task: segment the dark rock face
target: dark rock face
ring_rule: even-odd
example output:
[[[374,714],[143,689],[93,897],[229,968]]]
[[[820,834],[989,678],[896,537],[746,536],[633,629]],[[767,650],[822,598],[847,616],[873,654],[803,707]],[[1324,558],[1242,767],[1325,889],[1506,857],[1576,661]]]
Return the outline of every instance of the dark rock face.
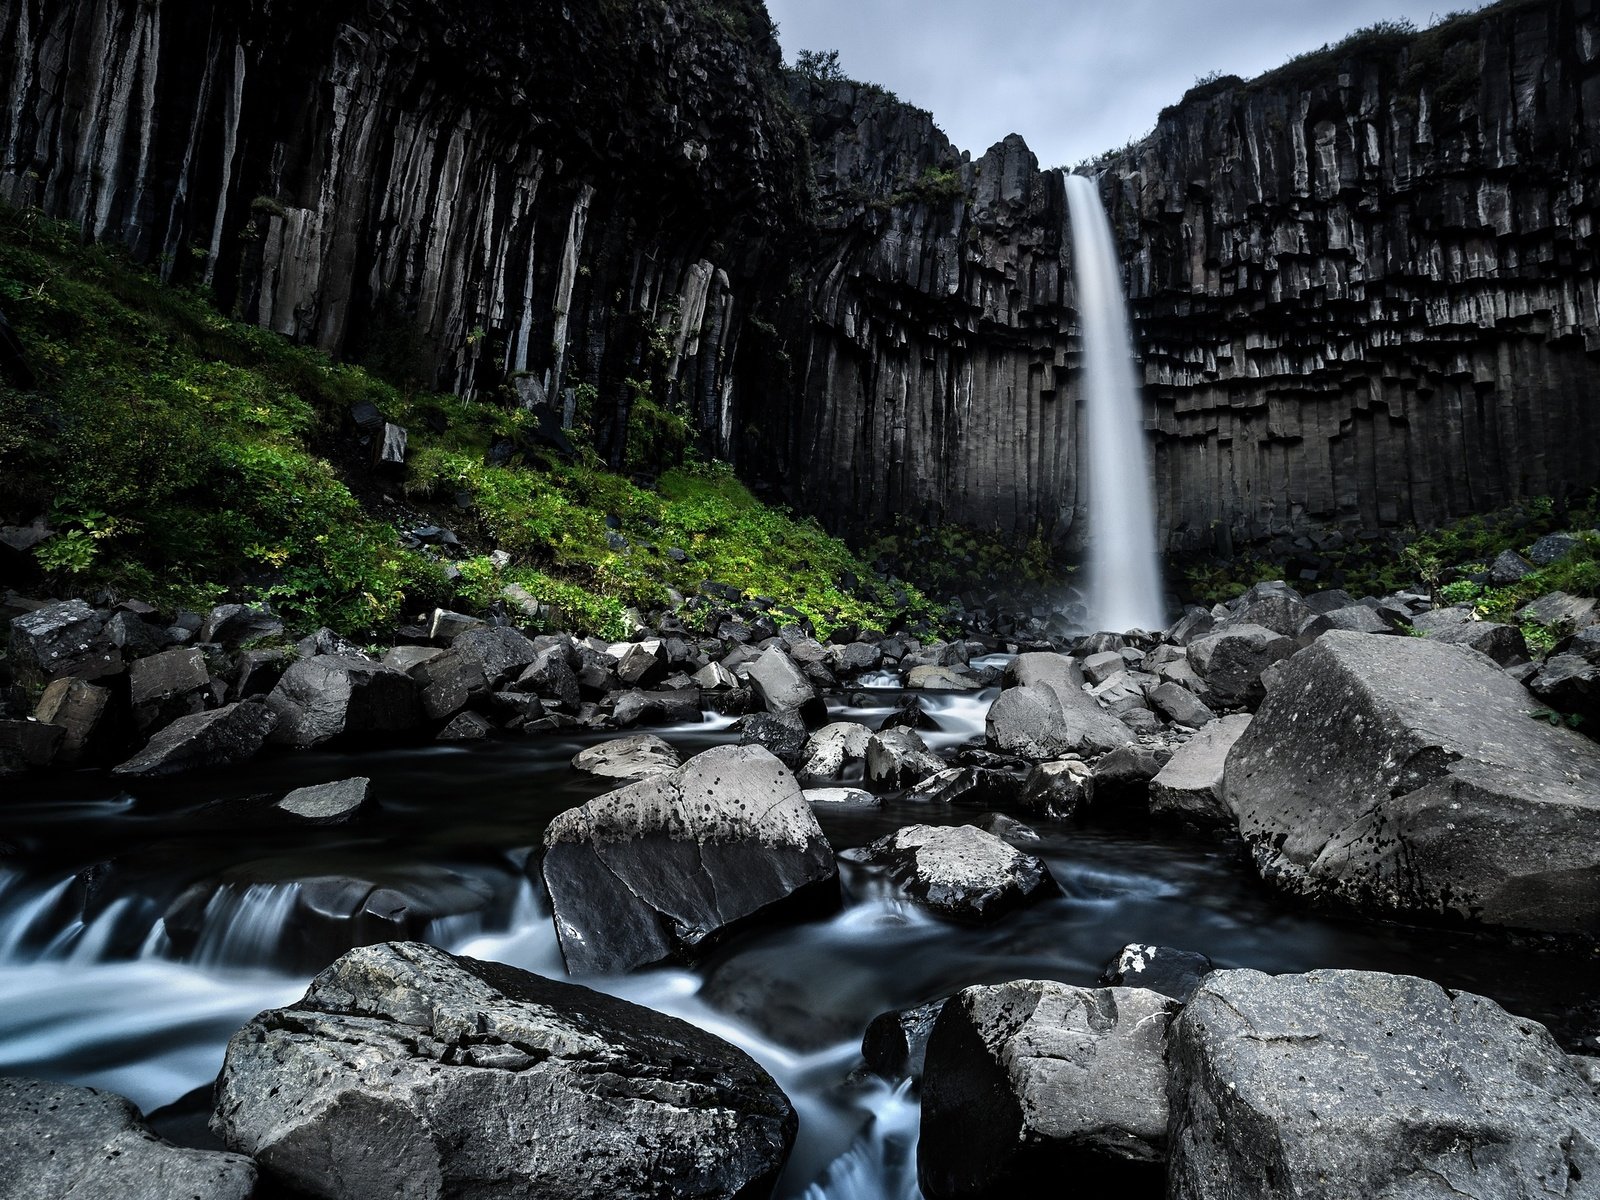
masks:
[[[1128,944],[1102,971],[1099,982],[1102,986],[1144,988],[1168,996],[1185,1004],[1199,984],[1215,968],[1210,958],[1197,952],[1143,944]]]
[[[173,1200],[191,1195],[209,1200],[248,1200],[255,1192],[257,1168],[246,1156],[175,1147],[152,1134],[132,1102],[110,1092],[21,1078],[0,1078],[0,1175],[5,1195],[13,1200],[65,1200],[70,1197],[115,1197],[119,1200]]]
[[[134,662],[129,672],[129,688],[135,725],[142,731],[168,724],[181,717],[203,712],[212,703],[211,682],[203,653],[196,648],[174,648]]]
[[[287,794],[277,803],[276,808],[291,818],[307,824],[320,825],[338,824],[353,819],[367,802],[371,781],[365,777],[354,777],[348,779],[299,788]]]
[[[1600,920],[1600,897],[1592,884],[1600,864],[1600,746],[1575,732],[1530,719],[1540,702],[1476,651],[1426,640],[1332,632],[1285,664],[1283,676],[1227,757],[1222,795],[1265,878],[1290,891],[1385,912],[1455,914],[1492,924],[1552,931],[1593,931]]]
[[[910,898],[944,916],[970,922],[990,922],[1057,892],[1057,885],[1043,861],[974,826],[943,827],[916,825],[901,829],[850,855],[888,868],[892,879]]]
[[[113,774],[135,776],[154,776],[180,773],[191,770],[238,765],[255,757],[277,725],[278,717],[270,708],[256,701],[243,701],[216,710],[182,718],[156,733],[142,751],[113,769]]]
[[[340,739],[357,739],[391,735],[415,726],[420,718],[416,685],[406,674],[366,659],[342,655],[320,655],[292,664],[266,699],[266,704],[279,718],[273,741],[305,749]]]
[[[1052,982],[1023,980],[995,986],[967,988],[946,1002],[927,1047],[923,1081],[923,1125],[918,1154],[920,1184],[929,1200],[958,1200],[1043,1194],[1070,1178],[1074,1189],[1087,1185],[1107,1188],[1159,1180],[1167,1142],[1167,1069],[1164,1057],[1167,1029],[1180,1007],[1176,1001],[1148,990],[1123,988],[1093,990]]]
[[[720,747],[694,757],[676,771],[642,780],[563,813],[546,829],[543,871],[565,960],[572,973],[619,971],[695,955],[730,928],[763,913],[837,900],[836,869],[832,852],[792,773],[762,747]]]
[[[893,1081],[906,1078],[921,1079],[928,1040],[946,1001],[940,1000],[908,1010],[887,1012],[873,1018],[863,1035],[862,1054],[868,1068],[880,1077]]]
[[[988,740],[997,750],[1036,761],[1059,760],[1070,754],[1106,753],[1135,740],[1132,731],[1083,691],[1057,683],[1045,682],[1006,690],[993,702],[987,717]]]
[[[488,1200],[530,1196],[700,1197],[751,1200],[769,1195],[798,1129],[795,1113],[772,1079],[743,1052],[683,1022],[583,988],[496,964],[459,959],[417,943],[391,943],[350,952],[316,978],[299,1004],[259,1015],[230,1041],[212,1127],[230,1146],[252,1155],[270,1176],[313,1197],[338,1198],[406,1196],[426,1200],[469,1194]]]
[[[1554,1195],[1591,1196],[1600,1166],[1600,1098],[1542,1025],[1512,1016],[1484,997],[1447,991],[1424,979],[1333,970],[1273,978],[1253,971],[1223,971],[1207,976],[1173,1026],[1170,1038],[1171,1158],[1169,1195],[1179,1200],[1228,1200],[1245,1195],[1271,1200],[1337,1200],[1360,1195],[1422,1200],[1445,1194],[1528,1200]]]

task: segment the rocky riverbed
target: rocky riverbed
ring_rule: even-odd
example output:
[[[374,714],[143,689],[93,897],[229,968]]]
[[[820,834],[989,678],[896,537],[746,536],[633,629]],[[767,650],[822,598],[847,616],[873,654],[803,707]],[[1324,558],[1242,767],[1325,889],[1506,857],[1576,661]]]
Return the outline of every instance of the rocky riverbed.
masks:
[[[11,598],[0,871],[0,1154],[25,1196],[63,1195],[63,1178],[103,1195],[403,1195],[1017,1196],[1072,1174],[1133,1197],[1425,1195],[1600,1195],[1600,900],[1600,746],[1560,718],[1587,710],[1600,657],[1593,611],[1577,603],[1554,655],[1532,662],[1516,629],[1467,620],[1411,594],[1365,600],[1268,584],[1161,632],[1070,636],[1045,612],[953,642],[841,635],[824,642],[759,606],[712,599],[616,644],[438,612],[380,653],[321,632],[295,642],[268,612],[231,607],[194,615]]]

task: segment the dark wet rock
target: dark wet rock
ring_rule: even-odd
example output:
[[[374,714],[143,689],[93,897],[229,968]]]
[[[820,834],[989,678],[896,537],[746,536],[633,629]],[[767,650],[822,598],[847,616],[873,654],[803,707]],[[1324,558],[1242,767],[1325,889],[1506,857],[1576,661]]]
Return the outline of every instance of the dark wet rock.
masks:
[[[124,611],[114,611],[104,625],[104,637],[121,652],[124,660],[140,658],[156,653],[165,647],[161,631],[139,615]]]
[[[141,732],[169,724],[176,719],[202,712],[212,706],[213,696],[205,655],[197,648],[176,648],[136,661],[129,670],[129,693],[135,725]]]
[[[464,711],[453,717],[436,735],[436,741],[448,743],[473,742],[486,740],[494,734],[495,727],[487,718],[476,712]]]
[[[1096,808],[1120,806],[1135,802],[1142,806],[1148,797],[1148,784],[1172,757],[1171,748],[1130,744],[1102,757],[1093,764],[1094,800]]]
[[[1395,627],[1382,617],[1378,610],[1366,605],[1354,604],[1330,610],[1322,614],[1310,627],[1318,634],[1334,629],[1376,635],[1395,633]]]
[[[386,666],[410,675],[423,665],[446,654],[446,650],[437,646],[415,645],[400,645],[387,650],[382,656],[380,661]]]
[[[740,745],[764,747],[792,770],[798,769],[804,759],[807,743],[807,733],[804,725],[796,718],[761,712],[742,717],[733,727],[740,736]]]
[[[1212,722],[1178,748],[1149,785],[1150,815],[1176,821],[1196,829],[1231,829],[1234,823],[1232,814],[1223,801],[1224,769],[1230,750],[1250,726],[1252,719],[1248,714],[1234,714]]]
[[[1036,764],[1026,777],[1018,801],[1021,810],[1032,815],[1053,819],[1072,819],[1084,815],[1094,799],[1096,780],[1093,770],[1081,760],[1061,760]]]
[[[1557,714],[1559,719],[1575,716],[1581,719],[1581,728],[1592,736],[1600,739],[1600,654],[1586,658],[1568,653],[1550,656],[1529,680],[1528,686],[1544,707]]]
[[[478,666],[489,683],[489,690],[498,690],[514,681],[538,658],[539,650],[530,639],[518,631],[510,628],[482,625],[465,631],[451,641],[450,650],[464,662]]]
[[[1171,1195],[1189,1200],[1219,1200],[1246,1195],[1264,1200],[1342,1200],[1357,1196],[1421,1200],[1447,1195],[1516,1198],[1589,1195],[1600,1172],[1600,1100],[1542,1025],[1511,1015],[1486,998],[1447,990],[1422,979],[1354,971],[1327,971],[1272,977],[1253,971],[1219,971],[1206,976],[1170,1032]]]
[[[1581,539],[1575,534],[1567,532],[1559,532],[1543,536],[1536,540],[1528,550],[1527,557],[1535,566],[1542,567],[1550,566],[1571,554],[1583,544]]]
[[[144,777],[175,774],[198,769],[237,766],[257,756],[278,722],[278,714],[259,701],[247,700],[181,719],[157,732],[140,752],[113,769],[113,774]]]
[[[1192,606],[1165,634],[1165,640],[1175,646],[1184,647],[1190,642],[1211,633],[1216,625],[1216,619],[1207,609]]]
[[[1527,662],[1528,648],[1521,629],[1514,626],[1479,620],[1471,607],[1446,608],[1420,614],[1414,620],[1414,628],[1432,640],[1468,646],[1483,653],[1503,666]]]
[[[908,897],[942,915],[968,922],[988,923],[1057,892],[1056,884],[1044,862],[973,826],[942,826],[912,825],[899,830],[862,849],[848,852],[851,858],[887,868],[891,879]]]
[[[1177,683],[1169,681],[1160,684],[1149,692],[1150,703],[1171,721],[1197,730],[1216,719],[1216,714],[1191,691]]]
[[[213,1126],[229,1145],[254,1156],[268,1175],[311,1196],[334,1198],[402,1196],[430,1200],[470,1193],[481,1200],[533,1196],[661,1197],[764,1197],[774,1185],[797,1130],[796,1114],[771,1078],[743,1052],[684,1022],[586,989],[496,964],[453,957],[426,946],[402,943],[353,950],[316,978],[299,1004],[259,1015],[229,1042]]]
[[[812,729],[827,722],[826,706],[814,686],[782,649],[774,644],[747,667],[750,684],[766,710],[770,713],[797,717]]]
[[[1134,740],[1129,728],[1100,706],[1096,700],[1080,690],[1050,681],[1004,690],[990,708],[987,719],[988,739],[996,749],[1035,761],[1058,760],[1070,754],[1089,754],[1110,751]]]
[[[634,780],[670,773],[682,765],[678,752],[669,743],[654,735],[634,735],[588,747],[573,757],[572,766],[579,771],[607,778]]]
[[[1298,638],[1305,625],[1318,615],[1298,598],[1287,595],[1266,595],[1245,604],[1218,626],[1216,632],[1245,627],[1264,628],[1283,637]]]
[[[946,764],[928,750],[926,744],[914,730],[903,728],[895,728],[875,733],[868,739],[866,751],[866,776],[871,785],[883,790],[896,790],[913,786],[945,769]]]
[[[183,1200],[192,1196],[207,1200],[247,1200],[255,1194],[257,1171],[248,1156],[176,1147],[155,1135],[130,1100],[107,1091],[23,1078],[0,1078],[0,1189],[9,1200]]]
[[[94,679],[118,673],[124,668],[122,653],[103,636],[104,618],[81,598],[47,605],[12,618],[9,636],[9,661],[20,678],[41,683],[67,676]]]
[[[1167,1068],[1164,1055],[1168,1028],[1181,1007],[1173,1000],[1149,990],[1125,988],[1087,989],[1054,982],[1021,980],[992,987],[970,987],[952,996],[939,1016],[928,1044],[923,1077],[923,1123],[918,1155],[920,1185],[929,1200],[1033,1196],[1042,1181],[1072,1180],[1072,1189],[1149,1185],[1160,1180],[1167,1147]]]
[[[1554,931],[1592,930],[1600,926],[1600,895],[1592,885],[1600,864],[1600,746],[1575,732],[1529,718],[1539,702],[1514,680],[1472,649],[1413,638],[1377,638],[1335,631],[1296,657],[1226,761],[1224,798],[1264,877],[1290,892],[1386,912],[1460,915],[1490,924]]]
[[[644,725],[673,725],[699,722],[701,715],[701,696],[697,688],[647,692],[635,690],[623,693],[615,702],[611,722],[615,727],[624,729]]]
[[[1056,683],[1069,688],[1081,689],[1086,682],[1082,666],[1068,655],[1046,652],[1030,652],[1017,655],[1005,666],[1002,678],[1003,688],[1026,687],[1041,683]]]
[[[941,999],[911,1009],[882,1013],[869,1023],[862,1039],[862,1055],[868,1070],[891,1082],[907,1078],[918,1079],[922,1077],[928,1040],[946,1001]]]
[[[428,623],[428,636],[432,640],[450,644],[459,636],[469,631],[483,626],[485,622],[479,618],[441,608],[434,608]]]
[[[486,711],[507,730],[523,730],[546,717],[545,705],[538,697],[521,692],[499,691],[487,697],[485,705]]]
[[[1128,944],[1102,971],[1098,981],[1101,986],[1143,988],[1162,994],[1183,1003],[1187,1001],[1203,979],[1215,968],[1212,960],[1204,954],[1161,946],[1142,944]]]
[[[874,732],[859,723],[845,721],[831,723],[812,733],[806,741],[801,763],[797,769],[797,775],[803,787],[826,786],[834,782],[859,780],[864,777],[867,746]]]
[[[920,802],[982,808],[1007,807],[1015,803],[1022,785],[1016,776],[1007,772],[974,766],[949,767],[921,781],[906,792],[905,799]]]
[[[272,738],[276,743],[308,748],[340,740],[368,739],[397,734],[414,727],[421,718],[416,685],[407,675],[367,659],[342,655],[319,655],[290,665],[265,702],[280,720]]]
[[[297,642],[294,650],[300,659],[309,659],[321,656],[339,656],[357,659],[366,659],[362,649],[345,637],[326,627],[322,627]]]
[[[0,775],[22,773],[29,770],[48,768],[53,765],[66,736],[66,731],[62,726],[30,720],[0,719]]]
[[[662,681],[667,673],[668,665],[660,640],[653,640],[648,642],[631,644],[621,652],[616,669],[617,675],[623,685],[641,689],[650,687]]]
[[[252,649],[241,652],[237,659],[231,695],[235,700],[267,695],[276,685],[289,665],[291,660],[288,652],[280,649]]]
[[[834,855],[792,774],[778,759],[760,747],[720,747],[692,758],[675,772],[634,783],[560,815],[546,830],[543,874],[552,898],[555,922],[568,968],[575,973],[617,971],[696,956],[727,931],[759,916],[774,916],[838,902]]]
[[[354,819],[367,802],[372,781],[364,776],[352,778],[299,788],[285,795],[276,805],[277,810],[302,823],[316,825],[340,824]]]
[[[713,662],[696,671],[690,679],[695,685],[706,691],[728,691],[738,687],[737,677],[720,663]]]
[[[1558,591],[1548,594],[1525,606],[1518,614],[1524,621],[1532,621],[1562,634],[1568,634],[1600,623],[1600,601],[1592,597],[1579,597]]]
[[[56,765],[74,766],[95,761],[108,749],[117,724],[111,690],[82,680],[63,678],[54,681],[46,686],[33,715],[38,722],[59,726],[65,731],[54,758]]]
[[[1261,626],[1242,624],[1227,627],[1190,643],[1188,647],[1188,663],[1203,681],[1208,692],[1219,703],[1226,706],[1255,705],[1266,694],[1261,682],[1262,673],[1274,663],[1293,655],[1298,648],[1294,639]]]
[[[284,623],[273,614],[261,608],[237,604],[213,607],[197,636],[199,642],[219,644],[231,649],[239,649],[251,643],[283,636]]]
[[[570,711],[576,710],[584,693],[594,698],[604,695],[616,687],[619,681],[610,659],[591,650],[579,651],[580,670],[575,671],[565,651],[557,646],[539,650],[534,660],[518,677],[514,690],[533,693],[542,699]]]
[[[940,728],[936,719],[924,708],[920,699],[914,696],[905,696],[893,711],[879,723],[879,731],[901,728],[927,732],[937,732]]]
[[[406,672],[417,685],[417,698],[423,716],[432,721],[444,721],[459,712],[474,700],[486,696],[492,689],[481,663],[464,657],[452,649],[422,659]]]
[[[1536,570],[1535,565],[1512,550],[1504,550],[1490,565],[1487,574],[1490,585],[1496,587],[1505,587],[1520,581]]]
[[[1036,842],[1042,840],[1037,831],[1020,821],[1003,813],[991,812],[980,815],[974,822],[975,826],[1013,845],[1019,845]]]
[[[1326,615],[1356,605],[1356,598],[1341,589],[1331,589],[1307,595],[1303,601],[1315,614]]]
[[[857,641],[830,647],[829,664],[835,673],[842,677],[856,675],[878,669],[882,661],[882,653],[876,644]]]

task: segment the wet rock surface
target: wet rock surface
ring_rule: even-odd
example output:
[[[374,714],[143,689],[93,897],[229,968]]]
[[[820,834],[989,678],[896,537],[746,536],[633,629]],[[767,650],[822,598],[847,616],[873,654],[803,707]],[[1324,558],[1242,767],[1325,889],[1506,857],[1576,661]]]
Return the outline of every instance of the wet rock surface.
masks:
[[[859,860],[888,868],[890,877],[909,897],[944,916],[971,922],[995,921],[1021,907],[1055,894],[1058,888],[1042,860],[1022,852],[996,836],[972,826],[941,827],[919,825],[906,827],[850,855]]]

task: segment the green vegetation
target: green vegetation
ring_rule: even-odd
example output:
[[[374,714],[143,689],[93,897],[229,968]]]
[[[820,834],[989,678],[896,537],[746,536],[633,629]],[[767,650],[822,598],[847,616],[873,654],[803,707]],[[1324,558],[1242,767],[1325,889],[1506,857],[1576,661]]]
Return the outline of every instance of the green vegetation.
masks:
[[[203,294],[166,286],[111,249],[83,245],[70,227],[29,212],[0,209],[0,299],[41,382],[34,392],[0,384],[0,512],[28,518],[45,506],[56,535],[35,552],[53,590],[73,594],[102,589],[170,606],[202,607],[226,598],[267,600],[296,627],[326,624],[349,634],[376,636],[432,604],[488,605],[513,583],[579,631],[621,635],[627,606],[662,604],[710,579],[763,596],[810,619],[824,632],[844,623],[881,628],[902,614],[932,614],[921,595],[879,575],[813,523],[760,503],[722,466],[693,460],[685,415],[657,404],[647,384],[631,382],[630,464],[680,463],[651,486],[607,472],[578,429],[576,462],[539,449],[529,415],[509,400],[472,402],[407,390],[219,314]],[[392,480],[375,475],[345,424],[352,405],[367,401],[410,430],[409,468]],[[446,562],[401,544],[397,523],[419,517],[453,526],[466,544],[458,582],[447,581]],[[491,445],[519,447],[520,465],[486,466]],[[613,407],[593,387],[579,389],[580,414]],[[493,547],[512,555],[502,570],[487,555]]]
[[[1073,573],[1058,560],[1042,533],[1036,532],[1022,550],[1000,536],[952,525],[929,527],[903,519],[868,547],[867,554],[880,569],[911,580],[929,592],[943,596],[966,590],[1002,587],[1011,592],[1032,588],[1055,592]]]
[[[847,78],[842,68],[839,50],[820,51],[802,50],[797,54],[793,69],[799,73],[817,81],[826,82],[844,82]]]

